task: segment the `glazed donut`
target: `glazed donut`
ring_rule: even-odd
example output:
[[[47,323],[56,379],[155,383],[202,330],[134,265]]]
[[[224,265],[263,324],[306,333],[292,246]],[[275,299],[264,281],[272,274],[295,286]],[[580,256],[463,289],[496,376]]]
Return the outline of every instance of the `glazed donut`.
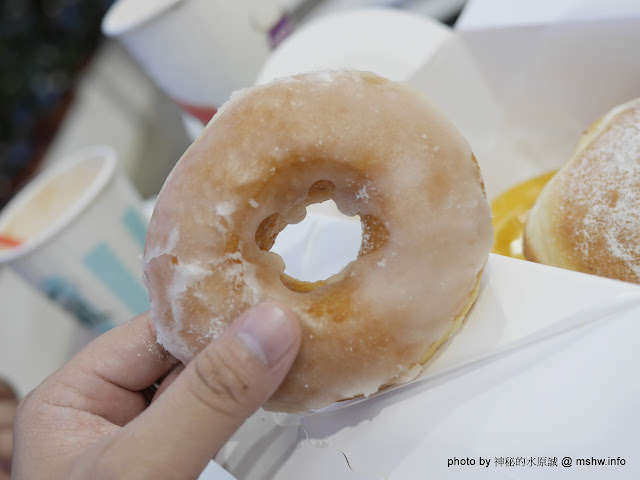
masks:
[[[291,412],[324,407],[340,400],[369,395],[386,386],[411,381],[421,370],[421,365],[457,329],[476,298],[480,278],[492,243],[491,216],[478,166],[467,143],[453,125],[416,89],[367,73],[346,70],[313,73],[282,79],[235,93],[178,162],[161,191],[149,226],[144,257],[146,280],[160,343],[185,363],[228,326],[240,312],[265,299],[289,306],[300,317],[303,333],[302,348],[288,376],[266,406],[270,410]],[[310,284],[285,275],[283,258],[269,250],[283,227],[303,220],[308,205],[332,198],[342,214],[360,216],[363,233],[359,257],[331,278]]]
[[[524,254],[526,259],[544,264],[626,281],[640,283],[640,98],[614,108],[594,123],[581,137],[573,155],[544,188],[529,213],[524,232]]]

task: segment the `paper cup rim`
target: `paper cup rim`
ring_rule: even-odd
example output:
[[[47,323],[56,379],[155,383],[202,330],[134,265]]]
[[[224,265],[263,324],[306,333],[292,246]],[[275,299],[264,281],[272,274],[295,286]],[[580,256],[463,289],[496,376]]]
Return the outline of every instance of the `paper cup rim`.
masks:
[[[255,84],[264,84],[281,77],[317,70],[347,68],[371,71],[395,81],[409,81],[417,69],[429,56],[428,49],[413,46],[408,48],[403,39],[409,33],[418,46],[425,42],[430,43],[439,35],[452,34],[452,29],[436,20],[414,12],[387,6],[354,7],[355,8],[334,12],[312,19],[298,28],[283,41],[269,56],[262,65],[256,77]],[[399,70],[396,65],[392,68],[387,65],[381,71],[381,59],[400,56],[405,59],[410,58]],[[352,29],[359,28],[357,38],[351,35]],[[328,32],[331,32],[332,41],[326,41]],[[375,66],[371,64],[370,58],[376,58]],[[379,34],[383,29],[385,34]]]
[[[80,149],[61,159],[61,164],[43,172],[37,176],[17,193],[0,212],[0,232],[5,219],[11,218],[13,212],[19,209],[44,185],[52,179],[90,159],[101,159],[102,163],[95,177],[73,205],[51,226],[39,232],[21,245],[4,250],[0,250],[0,266],[14,262],[40,248],[59,234],[79,217],[97,198],[114,177],[117,165],[117,156],[115,151],[112,147],[105,145],[95,145]]]
[[[154,7],[145,12],[133,10],[138,14],[125,18],[121,18],[123,9],[130,6],[134,0],[118,0],[109,8],[101,23],[101,28],[102,32],[105,36],[114,38],[122,36],[143,26],[150,22],[170,9],[175,8],[186,0],[155,0],[148,5]]]

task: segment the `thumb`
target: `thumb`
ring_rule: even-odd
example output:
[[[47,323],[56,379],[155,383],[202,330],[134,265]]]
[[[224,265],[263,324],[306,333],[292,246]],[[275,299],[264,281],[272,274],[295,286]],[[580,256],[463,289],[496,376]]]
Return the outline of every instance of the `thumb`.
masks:
[[[111,445],[110,453],[131,457],[137,467],[144,469],[144,473],[159,472],[166,478],[169,471],[181,478],[196,477],[241,424],[273,394],[289,370],[300,348],[301,336],[300,326],[295,316],[290,310],[274,303],[261,303],[244,313],[216,340],[203,349],[158,399],[140,416],[123,428],[115,445]]]

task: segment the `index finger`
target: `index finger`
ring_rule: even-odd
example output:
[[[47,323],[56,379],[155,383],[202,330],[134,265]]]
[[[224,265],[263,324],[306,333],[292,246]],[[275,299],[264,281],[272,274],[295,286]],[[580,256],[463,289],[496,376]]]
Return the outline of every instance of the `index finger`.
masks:
[[[47,380],[49,388],[45,389],[48,402],[97,415],[117,425],[124,425],[147,407],[147,401],[141,391],[152,385],[171,370],[179,361],[157,343],[156,330],[147,312],[120,326],[108,331],[89,344],[57,372]]]

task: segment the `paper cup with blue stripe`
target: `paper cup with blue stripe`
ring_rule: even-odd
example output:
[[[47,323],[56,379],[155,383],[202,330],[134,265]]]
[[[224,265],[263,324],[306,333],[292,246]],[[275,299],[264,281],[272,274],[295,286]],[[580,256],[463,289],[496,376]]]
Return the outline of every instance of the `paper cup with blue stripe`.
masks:
[[[84,324],[101,332],[126,321],[149,308],[148,295],[142,281],[142,253],[144,246],[147,222],[141,211],[142,198],[119,167],[115,151],[110,146],[98,145],[82,149],[57,162],[55,167],[44,172],[22,189],[0,213],[0,235],[20,241],[18,246],[0,249],[0,264],[11,266],[29,282]]]

